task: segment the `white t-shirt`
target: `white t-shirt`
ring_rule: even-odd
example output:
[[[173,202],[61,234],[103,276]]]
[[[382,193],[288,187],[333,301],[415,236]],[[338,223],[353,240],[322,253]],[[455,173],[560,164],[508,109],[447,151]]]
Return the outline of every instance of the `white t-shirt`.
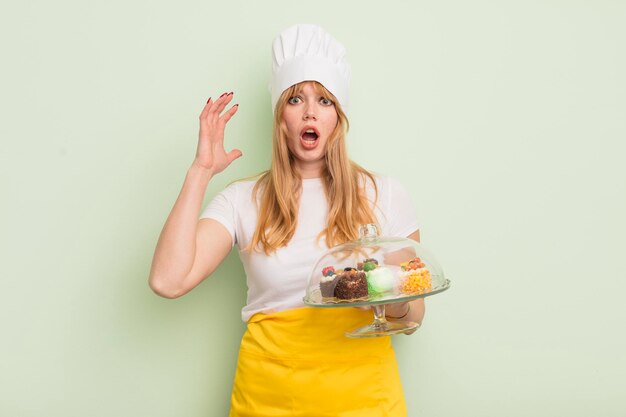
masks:
[[[317,244],[317,236],[326,226],[328,207],[321,178],[303,179],[300,206],[296,231],[289,244],[268,256],[261,252],[244,250],[249,244],[255,232],[258,214],[257,206],[252,199],[252,190],[256,180],[235,182],[216,195],[202,212],[200,218],[211,218],[223,224],[233,238],[233,245],[237,245],[247,279],[247,303],[242,310],[242,318],[245,322],[256,313],[269,313],[283,311],[304,306],[303,299],[311,269],[322,254],[328,249],[323,238]],[[396,180],[386,176],[375,175],[378,188],[378,203],[372,208],[382,229],[378,234],[383,236],[406,237],[419,229],[414,207],[408,194],[402,185]],[[370,202],[375,198],[373,189],[369,184],[367,191]]]

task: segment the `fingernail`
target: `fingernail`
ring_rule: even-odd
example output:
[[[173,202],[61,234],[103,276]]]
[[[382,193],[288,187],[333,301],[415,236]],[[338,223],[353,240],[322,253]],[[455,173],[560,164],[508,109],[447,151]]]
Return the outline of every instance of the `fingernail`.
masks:
[[[223,93],[220,97],[220,98],[224,96],[225,95],[227,95],[227,93]]]
[[[232,107],[238,106],[240,104],[236,104]]]
[[[228,92],[228,95],[232,95],[233,93],[234,92],[230,92],[229,94]]]
[[[211,96],[207,101],[207,103],[211,100]]]

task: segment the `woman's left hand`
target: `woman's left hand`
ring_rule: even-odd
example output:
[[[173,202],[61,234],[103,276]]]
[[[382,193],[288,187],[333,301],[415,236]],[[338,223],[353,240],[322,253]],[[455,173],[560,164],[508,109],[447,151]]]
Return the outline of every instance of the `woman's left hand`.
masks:
[[[386,317],[390,319],[406,319],[406,317],[410,311],[410,306],[408,302],[399,302],[395,303],[386,304],[385,307]]]
[[[384,304],[385,308],[385,313],[386,317],[392,319],[397,318],[401,318],[404,314],[408,313],[407,308],[408,310],[408,302],[397,302],[395,303]],[[370,310],[372,306],[360,306],[356,308],[363,310]]]

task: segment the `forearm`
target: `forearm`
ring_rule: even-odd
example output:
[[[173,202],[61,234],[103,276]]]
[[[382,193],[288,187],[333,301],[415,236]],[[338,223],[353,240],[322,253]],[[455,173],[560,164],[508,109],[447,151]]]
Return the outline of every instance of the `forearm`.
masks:
[[[191,269],[194,261],[196,248],[196,239],[198,220],[207,186],[212,177],[211,172],[194,164],[188,170],[183,186],[161,232],[154,254],[149,281],[150,286],[154,291],[163,296],[172,296]]]

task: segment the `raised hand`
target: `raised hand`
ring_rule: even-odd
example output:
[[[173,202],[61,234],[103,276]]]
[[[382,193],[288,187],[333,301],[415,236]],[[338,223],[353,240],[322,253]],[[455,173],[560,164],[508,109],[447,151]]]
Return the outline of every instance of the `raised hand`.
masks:
[[[233,92],[225,93],[216,100],[209,99],[200,115],[200,124],[199,137],[196,156],[194,164],[211,171],[212,175],[216,174],[222,171],[232,163],[236,159],[243,155],[239,149],[234,149],[227,153],[224,147],[224,132],[226,124],[236,112],[238,108],[238,104],[236,104],[222,114],[221,113],[231,101],[233,97]]]

